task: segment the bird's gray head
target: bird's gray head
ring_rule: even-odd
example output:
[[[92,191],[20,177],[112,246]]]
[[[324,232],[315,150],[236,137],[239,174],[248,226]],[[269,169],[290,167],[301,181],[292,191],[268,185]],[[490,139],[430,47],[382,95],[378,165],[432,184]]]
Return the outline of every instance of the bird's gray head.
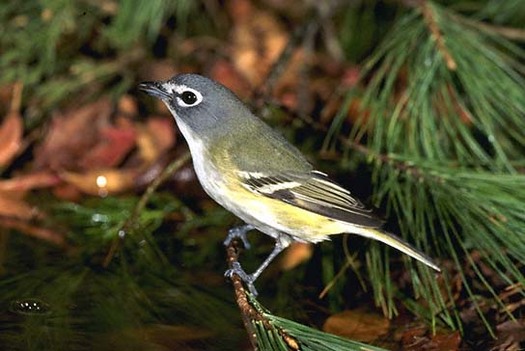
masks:
[[[224,127],[230,123],[235,123],[235,119],[243,114],[252,115],[241,101],[229,90],[215,81],[196,74],[180,74],[166,81],[143,82],[138,87],[147,93],[160,99],[165,103],[175,118],[185,137],[189,137],[188,133],[192,133],[194,137],[204,138],[228,129]],[[190,129],[185,132],[185,128]]]

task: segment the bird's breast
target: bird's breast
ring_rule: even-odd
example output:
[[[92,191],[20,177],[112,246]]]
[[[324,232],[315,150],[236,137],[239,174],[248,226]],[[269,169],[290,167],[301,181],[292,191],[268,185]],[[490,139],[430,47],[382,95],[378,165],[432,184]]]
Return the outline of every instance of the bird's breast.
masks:
[[[211,198],[245,222],[252,225],[260,231],[275,238],[280,233],[287,233],[296,240],[308,242],[317,242],[328,239],[328,235],[340,233],[345,230],[342,223],[312,212],[249,190],[243,185],[236,168],[235,157],[222,148],[212,155],[203,143],[194,140],[189,144],[195,171],[204,190]]]

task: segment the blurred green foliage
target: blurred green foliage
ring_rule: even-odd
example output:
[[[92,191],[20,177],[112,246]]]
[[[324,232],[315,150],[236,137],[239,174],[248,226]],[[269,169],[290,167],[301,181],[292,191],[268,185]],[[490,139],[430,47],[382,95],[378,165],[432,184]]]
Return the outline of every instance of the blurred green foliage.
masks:
[[[486,25],[523,27],[524,1],[449,1],[429,2],[433,18],[457,67],[451,71],[416,2],[368,1],[343,1],[333,19],[338,41],[348,65],[363,65],[362,82],[348,92],[324,145],[345,155],[332,171],[360,170],[350,182],[372,188],[374,201],[389,214],[389,225],[430,255],[452,263],[453,269],[439,278],[408,260],[404,262],[411,284],[400,286],[393,275],[389,251],[373,242],[367,250],[356,249],[366,241],[334,239],[335,244],[317,248],[310,262],[283,274],[277,282],[261,277],[262,301],[280,313],[313,325],[330,313],[369,300],[363,296],[370,291],[386,315],[393,316],[399,311],[398,301],[432,323],[462,329],[463,321],[453,297],[460,293],[477,310],[491,331],[495,328],[487,319],[483,303],[489,301],[505,312],[499,291],[515,284],[523,297],[525,248],[523,237],[524,170],[524,49],[501,36],[501,29]],[[229,287],[220,276],[225,267],[222,238],[235,219],[224,210],[166,193],[157,193],[137,215],[134,210],[140,198],[130,194],[112,198],[87,198],[77,203],[49,200],[49,194],[35,193],[31,199],[49,212],[45,224],[67,232],[68,247],[60,248],[27,237],[15,230],[0,229],[1,244],[0,259],[0,343],[6,349],[40,350],[129,349],[154,350],[174,348],[226,350],[242,348],[245,338]],[[30,0],[4,2],[0,7],[0,84],[24,83],[23,110],[26,131],[45,124],[54,109],[72,102],[79,105],[102,94],[117,98],[135,88],[142,67],[151,60],[167,58],[174,67],[196,58],[184,56],[182,39],[201,36],[225,39],[233,22],[222,12],[220,1],[192,1]],[[336,346],[344,341],[320,335],[296,323],[266,314],[273,325],[294,330],[297,336],[315,344],[319,338]],[[307,19],[312,7],[307,2],[277,11],[290,28]],[[250,238],[255,248],[243,254],[248,268],[265,256],[272,243],[256,235]],[[271,348],[283,347],[277,332],[256,325],[260,338]],[[361,118],[348,125],[348,109],[353,100],[360,101]],[[315,150],[319,140],[309,134],[301,139],[303,149]],[[325,301],[318,301],[318,287],[334,283]],[[119,248],[108,265],[103,265],[112,244]],[[285,135],[294,136],[303,123],[294,123]],[[458,277],[462,288],[459,293],[449,281]],[[200,51],[222,58],[221,54],[205,48]],[[487,267],[498,276],[486,276]],[[354,248],[355,257],[350,257],[348,246]],[[1,175],[12,175],[12,167]],[[28,306],[41,309],[28,311]],[[481,259],[472,256],[481,252]]]

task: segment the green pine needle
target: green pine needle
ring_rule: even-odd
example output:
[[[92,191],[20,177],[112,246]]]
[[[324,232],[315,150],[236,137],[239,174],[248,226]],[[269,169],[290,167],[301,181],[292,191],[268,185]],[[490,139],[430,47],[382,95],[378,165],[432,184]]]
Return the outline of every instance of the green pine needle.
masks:
[[[257,346],[260,350],[269,351],[287,351],[291,350],[314,351],[337,351],[341,350],[356,351],[384,351],[384,349],[354,341],[323,332],[287,319],[273,315],[260,305],[257,300],[250,296],[250,302],[255,309],[261,313],[261,320],[256,321],[252,320],[256,335]]]
[[[505,310],[496,290],[478,265],[485,264],[500,276],[505,283],[525,286],[522,264],[525,258],[525,234],[523,229],[525,194],[525,176],[517,172],[516,167],[522,167],[525,153],[525,104],[524,51],[472,20],[427,1],[400,20],[365,66],[364,76],[369,78],[361,101],[362,117],[350,133],[351,146],[366,142],[366,148],[357,148],[372,162],[376,204],[385,204],[388,212],[398,217],[401,235],[434,258],[439,256],[451,258],[474,307],[478,305],[471,278],[467,278],[466,268],[470,267],[477,281],[491,298]],[[448,276],[438,279],[425,268],[412,269],[413,263],[407,260],[407,267],[410,271],[415,297],[424,300],[428,305],[427,317],[434,321],[438,319],[451,326],[462,327],[453,305]],[[379,245],[374,245],[368,255],[367,263],[377,302],[388,316],[395,312],[392,299],[395,293],[381,254]],[[344,112],[331,128],[327,145],[337,140]],[[470,256],[474,252],[481,253],[481,261]],[[481,309],[476,307],[482,317]]]

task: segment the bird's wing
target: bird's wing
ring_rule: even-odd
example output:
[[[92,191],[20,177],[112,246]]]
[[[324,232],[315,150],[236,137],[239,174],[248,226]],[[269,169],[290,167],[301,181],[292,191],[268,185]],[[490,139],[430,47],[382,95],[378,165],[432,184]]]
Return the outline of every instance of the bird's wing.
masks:
[[[275,174],[266,174],[262,172],[239,172],[245,186],[249,190],[263,195],[333,219],[350,223],[360,226],[373,227],[380,227],[382,223],[378,218],[347,190],[331,180],[322,172],[312,171],[306,174],[295,174],[291,172]]]

